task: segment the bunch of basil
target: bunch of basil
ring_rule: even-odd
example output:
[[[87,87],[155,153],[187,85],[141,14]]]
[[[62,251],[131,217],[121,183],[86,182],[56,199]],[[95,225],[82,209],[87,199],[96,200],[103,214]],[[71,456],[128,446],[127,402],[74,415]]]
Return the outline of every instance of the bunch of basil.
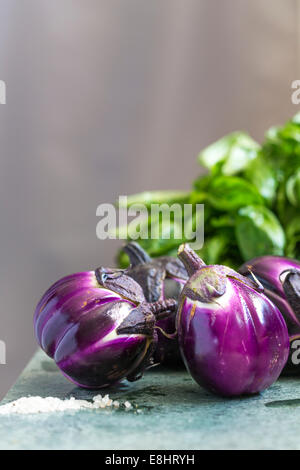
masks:
[[[261,146],[244,132],[235,132],[224,137],[203,150],[198,157],[199,163],[209,171],[195,180],[190,192],[159,191],[143,193],[127,197],[127,206],[138,202],[148,207],[152,204],[201,204],[205,204],[205,242],[203,248],[197,252],[207,264],[223,264],[236,268],[245,261],[261,255],[283,255],[300,259],[300,113],[281,127],[273,127],[267,131],[264,142]],[[148,219],[147,224],[156,224],[160,232],[160,239],[138,239],[142,247],[153,257],[165,255],[176,255],[178,245],[186,240],[179,240],[174,237],[176,220],[172,219],[167,224],[158,215],[156,220]],[[119,265],[124,266],[129,263],[125,253],[119,252]],[[195,219],[191,216],[190,229],[195,230]]]

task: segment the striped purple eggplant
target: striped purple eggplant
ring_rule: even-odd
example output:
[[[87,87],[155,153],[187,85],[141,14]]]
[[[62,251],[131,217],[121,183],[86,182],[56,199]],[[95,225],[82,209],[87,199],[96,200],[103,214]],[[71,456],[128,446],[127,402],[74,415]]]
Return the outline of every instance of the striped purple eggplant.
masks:
[[[155,302],[171,298],[178,299],[182,289],[188,277],[185,268],[179,259],[169,256],[165,256],[152,259],[142,248],[137,242],[129,242],[123,249],[129,257],[130,263],[130,267],[125,273],[140,284],[143,289],[145,297],[148,302]],[[159,321],[156,325],[158,332],[158,341],[155,352],[154,357],[155,362],[170,365],[175,365],[182,364],[182,360],[178,344],[177,335],[173,336],[176,329],[175,319],[176,315],[174,315]]]
[[[182,291],[177,317],[177,323],[180,347],[186,365],[196,382],[215,393],[225,396],[232,396],[257,393],[272,385],[279,376],[288,358],[289,342],[287,327],[279,310],[261,291],[259,284],[224,266],[207,266],[188,245],[182,245],[179,250],[179,256],[186,268],[190,277]]]
[[[63,278],[50,287],[37,305],[34,317],[35,334],[40,347],[54,360],[65,376],[77,385],[88,388],[99,388],[109,386],[125,378],[131,381],[140,378],[146,368],[150,367],[153,362],[152,356],[157,342],[156,321],[174,313],[177,303],[171,299],[150,304],[146,302],[142,287],[122,271],[100,268],[95,271],[77,273]]]
[[[255,277],[264,287],[264,292],[269,299],[279,308],[286,322],[288,328],[290,339],[290,354],[288,362],[284,371],[287,374],[300,374],[300,276],[300,262],[296,260],[278,256],[263,256],[250,260],[239,268],[240,273],[251,278]]]

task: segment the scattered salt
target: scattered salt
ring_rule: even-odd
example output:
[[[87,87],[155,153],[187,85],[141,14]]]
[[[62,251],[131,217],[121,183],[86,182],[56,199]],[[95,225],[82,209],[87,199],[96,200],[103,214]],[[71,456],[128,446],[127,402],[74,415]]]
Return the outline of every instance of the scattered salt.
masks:
[[[94,396],[92,401],[82,400],[78,400],[73,397],[63,400],[53,397],[48,397],[44,398],[36,396],[23,397],[19,399],[1,406],[0,407],[0,415],[19,414],[27,414],[44,413],[70,410],[91,409],[95,409],[112,407],[119,408],[120,403],[109,398],[109,394],[102,397],[101,394]],[[124,404],[126,409],[130,409],[132,406],[127,400]]]

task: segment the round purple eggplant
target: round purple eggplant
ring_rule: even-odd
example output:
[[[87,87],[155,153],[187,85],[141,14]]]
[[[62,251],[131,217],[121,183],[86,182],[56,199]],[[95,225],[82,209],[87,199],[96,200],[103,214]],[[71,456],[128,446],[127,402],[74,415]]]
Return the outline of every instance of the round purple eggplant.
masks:
[[[153,364],[152,356],[157,342],[156,321],[174,313],[177,303],[171,299],[150,304],[146,302],[142,288],[122,271],[100,268],[95,271],[77,273],[63,278],[50,287],[37,305],[34,317],[34,327],[37,340],[42,349],[54,360],[65,376],[77,385],[87,388],[100,388],[109,386],[125,378],[131,381],[139,379],[145,369]]]
[[[253,394],[263,391],[277,380],[288,358],[289,342],[287,327],[279,310],[261,291],[261,287],[255,282],[224,266],[207,266],[188,245],[182,245],[179,250],[179,257],[184,264],[190,277],[180,296],[180,304],[177,315],[177,324],[180,348],[186,365],[193,378],[202,386],[217,394],[224,396],[236,396],[244,394]]]
[[[239,270],[240,273],[250,278],[254,277],[261,283],[264,288],[264,292],[269,299],[279,308],[286,322],[288,328],[290,340],[290,353],[288,362],[284,370],[285,374],[293,375],[300,373],[300,262],[296,260],[278,256],[262,256],[251,260],[243,265]]]
[[[184,266],[180,260],[170,256],[165,256],[152,259],[142,248],[137,242],[129,242],[123,249],[125,253],[129,256],[130,266],[125,273],[139,283],[143,290],[145,297],[148,302],[155,302],[171,298],[178,300],[179,296],[184,285],[188,278],[187,273]],[[174,336],[176,328],[176,314],[175,314],[157,322],[156,326],[158,334],[158,340],[154,355],[155,362],[167,365],[178,365],[182,362],[176,333]]]

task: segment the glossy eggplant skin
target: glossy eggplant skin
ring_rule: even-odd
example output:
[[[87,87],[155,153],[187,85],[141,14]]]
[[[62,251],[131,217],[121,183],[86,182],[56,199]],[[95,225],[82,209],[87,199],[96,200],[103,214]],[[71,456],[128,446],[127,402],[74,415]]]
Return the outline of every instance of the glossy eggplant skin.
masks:
[[[252,273],[264,288],[264,293],[280,310],[286,322],[288,328],[291,346],[289,359],[284,371],[285,374],[300,374],[300,366],[298,362],[294,363],[293,356],[295,351],[293,345],[294,341],[300,340],[300,319],[297,309],[293,308],[287,296],[285,285],[286,272],[300,271],[300,262],[296,260],[284,257],[276,256],[261,256],[253,259],[245,263],[239,268],[239,272],[249,278],[253,278]]]
[[[136,290],[136,301],[130,301],[118,293],[99,285],[94,271],[87,271],[74,274],[63,278],[50,287],[40,300],[36,308],[34,318],[34,327],[37,340],[42,349],[54,360],[65,376],[77,385],[88,388],[102,388],[113,384],[132,374],[139,366],[145,358],[153,341],[152,334],[118,334],[117,330],[137,305],[145,299],[138,285],[134,286]]]
[[[214,393],[224,396],[235,396],[253,394],[263,391],[276,381],[288,359],[289,347],[288,331],[284,320],[278,308],[263,294],[257,291],[248,280],[228,268],[220,266],[207,266],[203,263],[191,276],[181,293],[179,310],[177,316],[177,323],[179,343],[186,367],[196,382]]]

